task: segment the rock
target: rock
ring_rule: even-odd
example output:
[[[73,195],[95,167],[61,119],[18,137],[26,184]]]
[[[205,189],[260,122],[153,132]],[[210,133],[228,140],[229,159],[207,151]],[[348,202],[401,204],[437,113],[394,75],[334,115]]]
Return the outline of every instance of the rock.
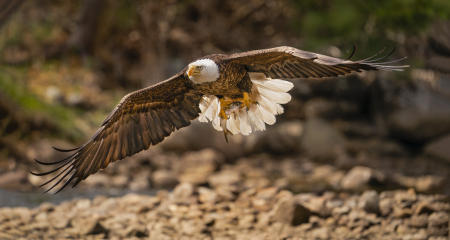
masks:
[[[446,183],[444,177],[442,176],[430,175],[420,176],[416,176],[412,177],[400,175],[396,175],[394,178],[394,182],[399,184],[400,186],[408,188],[413,188],[419,192],[425,192],[442,191],[442,189],[445,189],[443,185]],[[419,160],[426,161],[426,159],[425,159],[421,159]]]
[[[198,233],[199,233],[202,231],[203,227],[198,221],[182,221],[181,224],[180,229],[181,227],[181,232],[188,235],[192,235]]]
[[[405,141],[422,143],[450,132],[450,97],[437,88],[432,87],[424,81],[400,81],[397,79],[383,79],[379,78],[371,85],[371,93],[373,114],[380,129],[385,129],[392,135]]]
[[[382,198],[379,203],[379,206],[380,212],[382,216],[386,216],[390,214],[392,211],[394,205],[394,201],[392,199],[386,198]]]
[[[236,188],[232,186],[228,185],[220,185],[215,188],[215,191],[217,195],[217,200],[218,202],[225,201],[231,201],[236,198],[235,197],[234,193]]]
[[[194,171],[190,170],[186,171],[188,172],[183,173],[178,177],[178,181],[182,183],[190,183],[196,185],[201,185],[206,183],[208,178],[208,177],[212,172],[209,168],[201,167]]]
[[[428,222],[428,216],[426,214],[423,214],[419,215],[413,215],[410,220],[410,226],[418,228],[422,228],[427,226]]]
[[[70,221],[70,220],[66,213],[65,215],[63,212],[53,212],[49,214],[49,225],[57,229],[63,229],[67,227]]]
[[[402,208],[411,208],[413,204],[417,201],[417,196],[414,190],[415,189],[410,189],[407,191],[399,191],[394,194],[395,205]]]
[[[0,239],[15,239],[18,237],[12,234],[4,233],[0,232]]]
[[[224,161],[224,156],[220,153],[212,149],[202,149],[204,150],[190,152],[186,153],[181,157],[181,161],[184,163],[183,166],[188,168],[193,167],[199,167],[199,165],[206,165],[210,167],[215,168],[216,166]]]
[[[224,161],[223,155],[218,152],[211,149],[205,149],[200,151],[194,152],[189,152],[183,155],[181,161],[179,165],[180,169],[177,171],[181,172],[179,179],[180,182],[188,182],[194,184],[203,184],[207,182],[207,178],[213,173],[216,168],[218,164]]]
[[[278,191],[278,188],[274,187],[269,187],[257,191],[255,195],[255,198],[263,199],[267,200],[271,199],[275,197]]]
[[[124,175],[117,175],[112,177],[111,182],[112,186],[119,188],[122,188],[126,186],[128,182],[128,177]]]
[[[293,217],[290,225],[297,226],[301,224],[307,223],[312,213],[307,208],[302,205],[298,203],[295,203],[294,208]]]
[[[428,144],[425,148],[425,153],[430,155],[441,159],[446,161],[450,163],[450,134],[447,135],[442,137],[435,140]]]
[[[403,208],[396,205],[395,207],[394,205],[392,216],[396,217],[397,218],[409,218],[412,214],[413,213],[411,209],[407,208]]]
[[[351,208],[347,206],[340,206],[342,207],[337,207],[332,210],[332,214],[335,215],[341,215],[348,214],[351,210]]]
[[[254,226],[256,221],[255,216],[252,214],[247,214],[239,218],[239,223],[238,225],[243,228],[250,228]]]
[[[445,179],[444,177],[436,176],[428,175],[430,176],[426,176],[416,177],[414,187],[417,191],[422,192],[432,192],[432,191],[441,189],[444,183],[445,183]]]
[[[326,201],[325,197],[321,196],[320,197],[312,195],[306,194],[298,194],[300,195],[296,195],[296,202],[300,204],[306,208],[312,213],[323,217],[330,215],[329,209],[327,209],[326,205]]]
[[[322,228],[313,229],[311,232],[311,237],[314,239],[330,239],[330,235],[328,229],[325,227],[320,227]]]
[[[135,191],[144,190],[149,188],[150,187],[149,178],[149,173],[145,170],[133,175],[133,178],[129,184],[129,186],[130,190]]]
[[[171,198],[176,202],[184,203],[189,201],[194,192],[194,188],[192,184],[188,183],[181,183],[174,189]]]
[[[159,170],[154,171],[151,178],[152,180],[153,185],[157,188],[172,188],[178,184],[178,181],[175,174],[171,171],[163,169]]]
[[[30,210],[30,209],[23,207],[18,207],[14,209],[15,215],[16,213],[18,217],[21,221],[25,222],[29,222],[32,218],[32,214]]]
[[[147,226],[147,230],[149,234],[148,239],[168,240],[174,239],[173,238],[173,233],[171,230],[173,229],[164,229],[164,224],[163,222],[159,222],[157,223],[149,223]]]
[[[199,197],[199,201],[203,203],[210,203],[214,204],[215,203],[217,199],[217,193],[207,188],[203,187],[199,187],[198,190]]]
[[[366,189],[371,185],[375,185],[379,184],[384,181],[384,176],[380,173],[373,170],[367,167],[360,166],[356,166],[349,171],[343,178],[341,182],[341,187],[346,190],[356,191],[360,191]]]
[[[106,233],[107,230],[100,224],[99,219],[98,219],[94,217],[78,217],[71,220],[71,224],[72,228],[68,231],[81,235],[95,234],[102,233]]]
[[[257,215],[257,224],[256,222],[255,227],[260,229],[265,228],[269,225],[272,217],[271,213],[263,212],[262,212]]]
[[[366,212],[373,213],[379,213],[379,196],[377,192],[372,190],[371,191],[367,191],[363,193],[364,194],[360,197],[359,204],[360,208],[364,209]]]
[[[415,205],[415,211],[414,213],[418,215],[421,214],[429,214],[434,212],[443,211],[449,211],[450,209],[450,204],[446,203],[445,204],[438,202],[433,201],[433,202],[428,199],[420,201]]]
[[[88,199],[81,199],[77,201],[74,207],[78,211],[82,211],[87,209],[90,208],[91,205],[91,201]]]
[[[253,197],[251,201],[254,208],[255,208],[259,211],[267,211],[273,208],[273,201],[277,192],[278,192],[278,189],[273,187],[269,187],[271,188],[265,188],[260,190],[256,192],[255,196]]]
[[[448,212],[433,212],[428,218],[428,224],[431,226],[447,226],[449,221],[449,216]]]
[[[210,185],[215,187],[223,185],[231,185],[235,184],[240,181],[241,177],[239,173],[239,172],[234,171],[230,170],[222,170],[222,171],[209,177],[208,180],[208,182]]]
[[[252,199],[251,202],[253,207],[258,211],[264,212],[269,210],[272,209],[272,206],[270,202],[266,200],[262,199]]]
[[[309,210],[299,203],[295,201],[293,195],[289,192],[285,191],[281,191],[277,196],[277,200],[271,212],[271,217],[272,221],[296,226],[307,222],[311,213]]]
[[[308,153],[308,155],[314,158],[325,159],[331,159],[336,157],[337,149],[342,148],[345,141],[344,136],[337,130],[328,123],[322,120],[318,119],[310,119],[306,121],[304,128],[304,133],[301,141],[301,145],[304,150]]]

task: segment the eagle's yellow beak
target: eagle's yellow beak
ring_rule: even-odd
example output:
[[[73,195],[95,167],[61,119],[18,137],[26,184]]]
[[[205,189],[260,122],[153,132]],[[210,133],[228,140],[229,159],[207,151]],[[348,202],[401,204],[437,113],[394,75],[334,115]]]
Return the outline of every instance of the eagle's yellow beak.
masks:
[[[187,75],[190,77],[199,73],[200,72],[197,66],[190,66],[188,70]]]

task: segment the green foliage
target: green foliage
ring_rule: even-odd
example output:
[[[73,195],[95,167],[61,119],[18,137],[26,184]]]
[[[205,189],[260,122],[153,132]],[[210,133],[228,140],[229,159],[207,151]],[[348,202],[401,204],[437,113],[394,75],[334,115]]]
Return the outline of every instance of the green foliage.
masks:
[[[303,0],[293,1],[298,13],[298,16],[296,29],[300,29],[299,33],[305,40],[305,45],[314,48],[318,48],[323,45],[333,43],[337,45],[354,43],[370,50],[377,48],[381,45],[389,45],[397,40],[389,33],[393,32],[407,36],[419,34],[429,24],[438,19],[448,19],[450,15],[450,1],[444,0]]]
[[[0,71],[0,91],[8,97],[11,101],[19,107],[18,111],[22,111],[30,117],[36,116],[36,115],[44,117],[54,125],[61,130],[58,132],[63,136],[65,136],[73,140],[79,139],[83,137],[80,131],[76,127],[73,122],[73,120],[76,116],[78,112],[75,110],[58,105],[44,102],[27,89],[26,84],[20,80],[24,78],[26,71],[24,68],[15,67],[15,68],[5,66],[1,66],[2,71]]]
[[[382,27],[402,31],[409,33],[416,33],[424,28],[435,19],[440,18],[448,18],[450,13],[450,3],[445,0],[383,0],[379,1],[365,1],[367,2],[357,1],[358,4],[363,11],[370,16],[374,16],[379,26]]]

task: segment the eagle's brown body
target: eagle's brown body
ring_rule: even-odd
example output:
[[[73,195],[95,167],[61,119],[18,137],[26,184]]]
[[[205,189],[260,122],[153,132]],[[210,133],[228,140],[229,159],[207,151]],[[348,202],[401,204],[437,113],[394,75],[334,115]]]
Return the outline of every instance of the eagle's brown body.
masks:
[[[60,185],[59,191],[73,181],[73,187],[90,175],[108,166],[108,164],[134,154],[160,142],[174,131],[189,125],[191,121],[199,116],[200,110],[199,104],[203,96],[209,95],[219,98],[237,99],[250,92],[252,88],[250,73],[262,74],[269,79],[287,79],[320,78],[342,76],[363,70],[400,70],[406,67],[388,65],[396,61],[386,62],[378,62],[384,58],[375,59],[374,57],[358,61],[345,60],[305,51],[290,47],[277,47],[228,55],[220,54],[206,56],[205,59],[211,60],[217,65],[219,72],[218,78],[212,81],[199,84],[192,81],[187,73],[187,68],[167,80],[155,85],[131,93],[125,96],[106,119],[91,139],[82,146],[68,150],[54,149],[65,152],[72,152],[67,158],[53,162],[36,161],[43,165],[54,165],[54,169],[41,173],[33,173],[38,176],[56,173],[54,177],[43,184],[54,183],[47,191]]]
[[[198,85],[196,85],[193,87],[204,95],[213,95],[233,97],[238,96],[242,96],[243,91],[249,92],[252,84],[248,75],[248,71],[246,70],[244,66],[234,63],[222,62],[223,55],[213,55],[207,57],[218,63],[219,71],[222,73],[216,81]]]

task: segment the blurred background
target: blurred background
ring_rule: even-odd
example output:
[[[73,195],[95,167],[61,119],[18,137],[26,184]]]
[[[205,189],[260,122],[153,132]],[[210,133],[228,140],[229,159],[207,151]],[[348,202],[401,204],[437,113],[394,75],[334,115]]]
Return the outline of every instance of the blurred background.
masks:
[[[445,0],[308,0],[194,1],[187,0],[151,1],[133,1],[91,0],[75,1],[49,0],[33,1],[18,0],[0,2],[0,204],[33,206],[42,202],[57,199],[70,199],[81,194],[121,194],[125,192],[150,192],[160,189],[170,190],[181,182],[214,188],[217,181],[231,181],[237,189],[275,186],[295,193],[332,191],[360,193],[365,190],[413,189],[423,193],[450,193],[450,2]],[[164,80],[198,57],[214,53],[230,53],[286,45],[333,56],[345,58],[357,47],[354,59],[361,59],[372,55],[384,48],[397,48],[392,58],[409,57],[402,63],[412,65],[404,72],[371,72],[338,79],[295,81],[294,100],[287,105],[285,114],[278,117],[277,125],[248,137],[233,136],[226,145],[222,133],[214,131],[210,125],[194,121],[192,126],[174,134],[163,143],[135,156],[111,165],[104,171],[91,176],[76,189],[67,191],[57,196],[35,195],[43,190],[36,187],[42,180],[29,174],[29,170],[38,168],[33,163],[34,158],[49,162],[60,157],[50,146],[67,147],[80,145],[92,135],[105,117],[126,93]]]

